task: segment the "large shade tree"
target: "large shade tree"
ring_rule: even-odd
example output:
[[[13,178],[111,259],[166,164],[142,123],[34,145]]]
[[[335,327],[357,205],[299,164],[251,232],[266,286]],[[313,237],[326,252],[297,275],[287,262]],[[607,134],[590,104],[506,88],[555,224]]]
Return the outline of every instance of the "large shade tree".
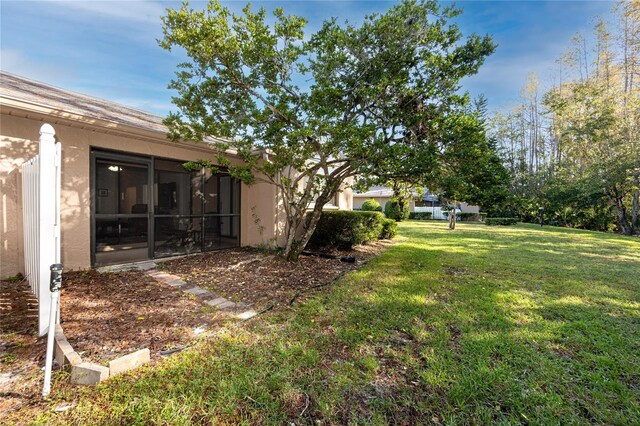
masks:
[[[263,7],[255,13],[248,4],[241,14],[234,14],[216,1],[211,1],[205,10],[194,10],[186,3],[178,10],[169,9],[163,19],[164,36],[159,42],[164,49],[184,48],[188,59],[180,68],[170,86],[178,92],[173,101],[178,109],[165,120],[173,140],[201,140],[213,136],[224,139],[217,146],[221,153],[231,147],[245,161],[243,166],[231,166],[222,155],[201,161],[200,166],[228,166],[231,174],[248,182],[261,178],[277,186],[282,197],[287,220],[285,257],[296,259],[313,233],[323,208],[351,177],[382,173],[392,175],[398,163],[404,172],[412,165],[436,174],[449,140],[445,136],[454,117],[463,114],[469,97],[460,93],[460,79],[475,73],[495,47],[490,38],[473,35],[465,38],[452,20],[460,11],[452,7],[441,7],[434,1],[404,1],[384,13],[367,16],[359,26],[327,20],[319,31],[305,38],[305,18],[286,14],[280,7],[275,9],[271,18]]]

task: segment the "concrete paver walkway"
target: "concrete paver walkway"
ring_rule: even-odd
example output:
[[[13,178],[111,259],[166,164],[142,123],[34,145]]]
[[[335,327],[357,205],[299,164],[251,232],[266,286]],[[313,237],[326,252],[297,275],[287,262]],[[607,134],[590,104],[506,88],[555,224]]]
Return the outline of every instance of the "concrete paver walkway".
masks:
[[[203,301],[210,306],[215,307],[220,310],[235,314],[238,318],[246,319],[255,316],[257,313],[246,304],[233,302],[219,295],[202,288],[196,285],[190,285],[179,277],[156,269],[150,269],[143,272],[152,277],[157,281],[166,284],[175,288],[179,288]]]

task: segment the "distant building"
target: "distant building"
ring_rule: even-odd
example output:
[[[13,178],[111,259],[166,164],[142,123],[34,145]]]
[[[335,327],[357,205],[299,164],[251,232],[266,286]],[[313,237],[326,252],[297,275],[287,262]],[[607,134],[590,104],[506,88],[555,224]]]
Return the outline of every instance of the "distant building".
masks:
[[[410,212],[432,212],[432,219],[446,219],[442,213],[441,206],[438,196],[430,192],[427,188],[423,188],[424,192],[422,196],[416,191],[413,195],[410,206]],[[393,191],[390,187],[374,186],[367,191],[361,193],[353,192],[353,210],[360,210],[364,202],[369,199],[373,199],[379,202],[382,207],[393,197]],[[462,202],[456,204],[456,210],[460,212],[479,213],[479,206],[475,206]]]

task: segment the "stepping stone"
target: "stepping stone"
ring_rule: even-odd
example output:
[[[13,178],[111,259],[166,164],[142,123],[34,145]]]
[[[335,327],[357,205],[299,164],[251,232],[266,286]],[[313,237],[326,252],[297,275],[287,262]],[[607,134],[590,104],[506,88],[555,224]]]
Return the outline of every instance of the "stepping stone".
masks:
[[[221,309],[227,309],[232,308],[237,306],[234,302],[228,301],[227,301],[218,305],[218,308]]]
[[[179,278],[178,277],[168,274],[164,272],[157,272],[157,273],[150,274],[152,273],[147,273],[147,275],[149,275],[155,279],[159,281],[165,281],[175,279]]]
[[[237,317],[240,319],[248,319],[253,317],[257,315],[257,313],[255,310],[251,309],[238,314]]]
[[[179,277],[175,275],[174,275],[167,274],[163,275],[156,277],[162,281],[165,281],[180,280],[180,277]]]
[[[164,281],[163,282],[173,287],[181,287],[187,284],[185,281],[181,280],[176,278],[177,279],[175,279]]]
[[[232,311],[243,311],[234,316],[241,319],[247,319],[257,315],[257,312],[250,308],[250,306],[244,303],[235,303],[223,297],[220,297],[216,294],[197,286],[192,287],[181,289],[185,292],[206,300],[203,301],[211,307],[215,307],[221,310]],[[177,276],[160,271],[154,270],[149,270],[144,272],[160,282],[163,282],[173,287],[183,287],[188,286],[188,283],[182,280]]]
[[[184,290],[187,293],[189,293],[197,296],[207,294],[208,292],[208,291],[197,286],[192,288]]]
[[[152,270],[156,268],[156,266],[155,262],[144,262],[136,264],[137,269],[141,270],[142,271]]]
[[[222,304],[229,301],[227,299],[221,297],[214,299],[205,301],[208,305],[213,307],[217,307]]]

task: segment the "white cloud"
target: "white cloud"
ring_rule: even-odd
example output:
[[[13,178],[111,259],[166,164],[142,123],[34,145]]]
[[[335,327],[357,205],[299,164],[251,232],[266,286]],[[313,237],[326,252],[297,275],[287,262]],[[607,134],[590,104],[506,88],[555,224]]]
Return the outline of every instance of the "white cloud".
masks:
[[[119,1],[114,0],[110,1],[58,1],[52,2],[60,7],[69,9],[92,16],[95,19],[108,18],[122,20],[132,21],[157,25],[160,21],[160,17],[165,14],[165,6],[159,3],[148,1]]]
[[[63,79],[72,77],[74,73],[72,68],[48,61],[35,60],[21,51],[13,49],[0,48],[0,68],[4,71],[36,80],[48,82],[52,84]]]

